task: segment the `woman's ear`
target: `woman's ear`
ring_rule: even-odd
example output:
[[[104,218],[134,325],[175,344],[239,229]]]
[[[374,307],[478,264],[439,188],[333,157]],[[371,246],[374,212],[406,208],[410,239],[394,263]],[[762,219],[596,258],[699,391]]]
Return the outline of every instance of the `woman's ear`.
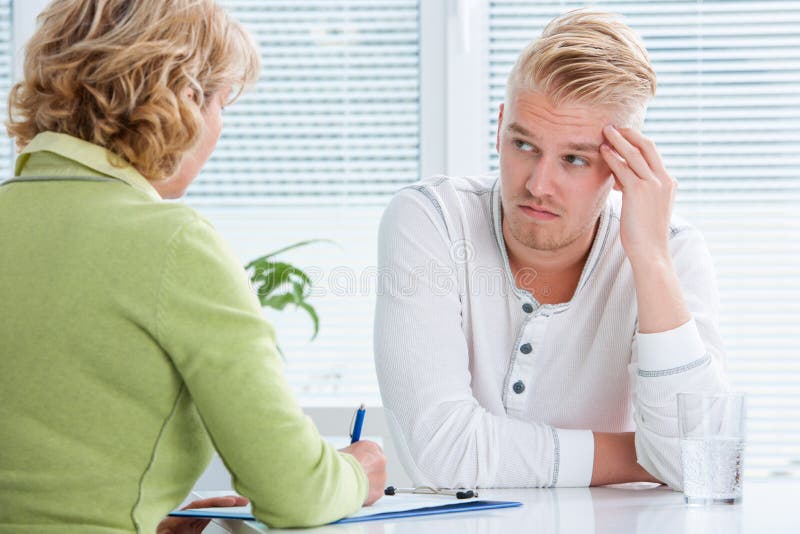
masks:
[[[198,90],[191,87],[186,87],[181,93],[184,98],[190,100],[199,105],[203,105],[204,102],[201,103],[201,98],[198,96],[201,94]]]

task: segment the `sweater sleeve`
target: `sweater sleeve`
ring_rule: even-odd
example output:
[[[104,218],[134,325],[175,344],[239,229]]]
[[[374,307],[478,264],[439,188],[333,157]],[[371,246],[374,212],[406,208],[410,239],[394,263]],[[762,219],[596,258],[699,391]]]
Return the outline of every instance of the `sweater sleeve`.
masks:
[[[232,475],[235,489],[251,500],[255,517],[272,527],[302,527],[328,523],[359,510],[367,495],[368,485],[365,473],[355,458],[337,451],[321,438],[311,420],[303,414],[286,383],[272,328],[265,320],[245,272],[234,255],[208,223],[198,218],[182,226],[173,236],[163,270],[156,316],[157,339],[180,374],[219,453]]]
[[[587,486],[591,478],[594,448],[592,432],[580,430],[562,430],[489,412],[474,397],[471,390],[470,351],[462,326],[462,301],[459,293],[457,266],[451,257],[453,247],[440,213],[427,197],[412,189],[405,189],[393,198],[383,216],[379,232],[378,270],[380,278],[374,327],[376,368],[385,412],[404,466],[416,484],[444,487],[542,487],[556,485]]]
[[[630,372],[633,382],[636,434],[637,460],[647,471],[678,491],[682,486],[681,464],[676,395],[680,392],[719,392],[729,390],[724,374],[725,356],[718,326],[718,296],[713,264],[702,236],[694,229],[686,227],[677,231],[670,242],[672,258],[683,291],[683,295],[692,317],[688,322],[670,331],[648,334],[637,333],[634,337]]]

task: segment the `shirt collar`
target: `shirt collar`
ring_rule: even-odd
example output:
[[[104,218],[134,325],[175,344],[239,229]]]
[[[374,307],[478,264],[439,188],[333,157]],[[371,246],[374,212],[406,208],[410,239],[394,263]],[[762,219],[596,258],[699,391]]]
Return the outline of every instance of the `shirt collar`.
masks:
[[[20,153],[16,161],[15,176],[38,175],[70,176],[87,174],[106,176],[120,180],[156,200],[161,200],[160,195],[148,180],[132,166],[123,162],[120,157],[100,146],[66,134],[53,132],[43,132],[36,135]],[[109,162],[116,159],[125,165],[117,168]]]
[[[556,313],[568,308],[569,304],[580,292],[584,287],[593,273],[606,247],[610,226],[612,201],[610,194],[601,212],[599,224],[587,259],[577,286],[572,298],[569,302],[552,305],[545,305],[553,308]],[[516,284],[510,265],[502,228],[501,180],[498,176],[492,188],[491,211],[495,237],[504,265],[510,285],[519,298],[527,298],[539,305],[539,303],[529,291],[519,288]]]

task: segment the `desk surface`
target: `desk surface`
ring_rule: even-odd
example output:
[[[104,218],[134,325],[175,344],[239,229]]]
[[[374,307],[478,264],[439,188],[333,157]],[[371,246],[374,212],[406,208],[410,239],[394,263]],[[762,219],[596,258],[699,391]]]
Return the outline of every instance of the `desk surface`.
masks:
[[[695,534],[793,534],[800,533],[800,480],[745,483],[743,503],[734,506],[694,507],[685,505],[681,494],[662,487],[628,485],[592,488],[481,490],[480,498],[521,501],[524,506],[517,508],[341,525],[332,525],[301,531],[316,534],[419,534],[450,533],[454,534],[520,532],[535,534],[587,534],[668,534],[682,533]],[[251,534],[268,530],[262,525],[240,521],[224,521],[218,526],[227,529],[215,531]],[[297,534],[299,530],[270,530],[270,532],[289,532]]]

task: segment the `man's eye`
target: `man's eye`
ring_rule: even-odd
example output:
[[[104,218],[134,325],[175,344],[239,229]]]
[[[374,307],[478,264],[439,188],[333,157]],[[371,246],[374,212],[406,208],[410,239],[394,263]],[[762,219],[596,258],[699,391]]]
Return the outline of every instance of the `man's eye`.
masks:
[[[576,166],[584,167],[589,165],[589,161],[582,157],[574,155],[567,155],[564,159],[569,163]]]
[[[531,144],[521,140],[514,140],[514,144],[517,149],[526,152],[531,152],[535,149],[534,148]]]

